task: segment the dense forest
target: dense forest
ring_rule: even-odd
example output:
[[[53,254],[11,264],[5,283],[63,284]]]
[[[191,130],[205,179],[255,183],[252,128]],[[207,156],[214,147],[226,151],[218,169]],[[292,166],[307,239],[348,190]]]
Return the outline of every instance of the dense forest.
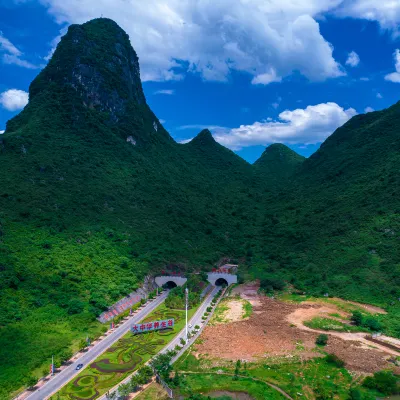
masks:
[[[332,134],[315,154],[306,160],[283,145],[271,145],[255,164],[251,165],[215,141],[207,129],[186,145],[176,143],[147,105],[141,86],[138,59],[125,32],[111,20],[100,18],[81,25],[72,25],[58,46],[52,59],[30,86],[30,102],[20,114],[8,122],[6,131],[0,140],[0,265],[0,397],[4,399],[35,376],[41,376],[52,355],[77,349],[79,340],[102,331],[95,317],[118,299],[137,288],[146,274],[159,272],[166,264],[177,263],[182,271],[207,271],[223,257],[239,262],[241,277],[261,278],[266,282],[282,282],[316,295],[327,294],[381,305],[389,311],[390,333],[400,337],[400,326],[394,323],[400,314],[400,217],[400,178],[398,172],[400,157],[400,103],[386,110],[356,116]]]

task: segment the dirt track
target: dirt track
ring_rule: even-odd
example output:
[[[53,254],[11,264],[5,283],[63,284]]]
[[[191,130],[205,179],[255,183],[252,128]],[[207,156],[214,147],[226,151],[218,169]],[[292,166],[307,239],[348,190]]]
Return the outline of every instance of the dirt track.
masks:
[[[254,308],[254,312],[250,319],[206,328],[202,336],[203,342],[197,346],[197,352],[210,357],[231,360],[255,360],[261,357],[284,356],[290,358],[295,355],[303,359],[307,359],[320,356],[315,350],[315,340],[319,333],[302,325],[303,321],[317,315],[335,312],[334,306],[329,306],[314,304],[292,304],[256,295],[256,288],[253,284],[237,289],[243,297],[252,302]],[[393,351],[385,349],[372,348],[378,346],[367,341],[362,337],[354,336],[344,333],[335,332],[329,334],[329,341],[325,349],[328,353],[333,353],[346,362],[346,366],[350,370],[369,373],[393,366],[386,360]]]

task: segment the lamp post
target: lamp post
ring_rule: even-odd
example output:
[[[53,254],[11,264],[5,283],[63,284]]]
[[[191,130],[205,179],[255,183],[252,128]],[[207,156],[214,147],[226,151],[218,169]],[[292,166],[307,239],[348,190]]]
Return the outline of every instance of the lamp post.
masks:
[[[187,287],[185,290],[185,300],[186,318],[186,341],[188,341],[188,299],[189,291]]]

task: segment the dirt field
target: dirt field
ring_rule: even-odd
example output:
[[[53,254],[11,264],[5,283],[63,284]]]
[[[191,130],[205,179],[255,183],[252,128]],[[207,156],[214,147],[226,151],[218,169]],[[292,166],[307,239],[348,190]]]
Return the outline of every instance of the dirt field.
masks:
[[[250,361],[265,357],[277,356],[290,358],[296,356],[305,359],[321,356],[315,350],[315,341],[319,332],[304,326],[302,322],[316,316],[326,316],[332,313],[344,313],[332,304],[293,304],[257,295],[257,284],[251,284],[241,285],[233,290],[232,295],[239,294],[253,305],[254,312],[250,319],[207,327],[202,334],[202,341],[197,347],[197,352],[212,358],[219,358],[234,361],[238,359]],[[393,366],[386,360],[394,352],[388,349],[378,349],[376,345],[367,342],[361,334],[353,334],[333,332],[329,333],[329,341],[325,349],[328,353],[333,353],[346,362],[346,367],[350,370],[360,372],[369,373]]]

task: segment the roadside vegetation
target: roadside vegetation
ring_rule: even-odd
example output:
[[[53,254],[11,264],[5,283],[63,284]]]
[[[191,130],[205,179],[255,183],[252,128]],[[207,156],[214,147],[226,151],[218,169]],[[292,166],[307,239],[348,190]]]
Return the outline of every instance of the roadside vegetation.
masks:
[[[57,394],[51,397],[55,400],[86,400],[91,398],[95,393],[104,394],[136,370],[141,367],[164,347],[183,329],[185,322],[185,312],[181,310],[171,310],[163,304],[158,307],[147,317],[142,321],[143,323],[158,320],[174,318],[175,322],[175,328],[166,330],[134,335],[129,332],[92,363],[83,370]],[[196,309],[194,308],[189,311],[189,318],[193,315]]]

